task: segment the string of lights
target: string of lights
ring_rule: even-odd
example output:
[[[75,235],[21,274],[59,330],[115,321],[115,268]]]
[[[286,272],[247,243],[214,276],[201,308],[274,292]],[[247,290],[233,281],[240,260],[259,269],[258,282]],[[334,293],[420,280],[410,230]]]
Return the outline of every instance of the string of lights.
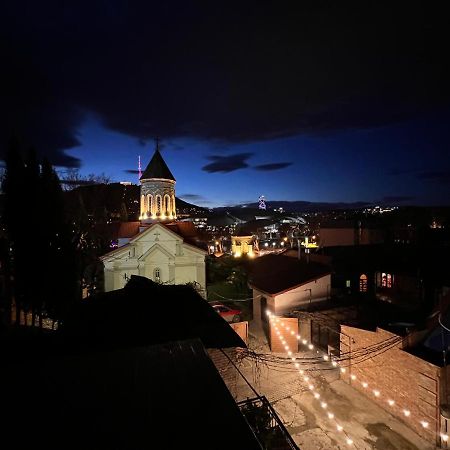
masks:
[[[292,335],[296,334],[294,330],[287,326],[278,318],[270,312],[266,312],[273,325],[276,333],[285,349],[288,356],[291,362],[301,375],[305,374],[305,370],[301,369],[301,362],[304,358],[295,358],[278,326],[278,325]],[[373,355],[374,347],[380,345],[370,346],[369,353],[362,358],[354,360],[353,355],[367,352],[368,347],[345,353],[348,355],[345,359],[351,362],[351,366],[363,362],[368,358],[372,358],[396,346],[402,341],[402,337],[396,337],[396,339],[392,338],[386,340],[381,343],[382,352]],[[343,374],[347,371],[346,367],[342,366],[342,359],[326,353],[316,350],[317,353],[321,353],[322,360],[331,364],[331,369],[336,369],[339,365],[339,369]],[[405,418],[418,421],[421,426],[425,429],[429,428],[430,423],[422,418],[414,417],[409,409],[401,409],[401,412]],[[353,382],[359,382],[363,388],[369,390],[369,383],[361,377],[357,377],[354,373],[349,376]],[[296,337],[298,341],[307,346],[310,351],[315,349],[313,344],[297,334]],[[377,399],[382,399],[382,393],[379,388],[372,386],[372,393]],[[393,399],[386,397],[386,402],[391,409],[399,408]],[[311,383],[308,387],[313,393],[316,399],[320,398],[314,387]],[[440,437],[443,442],[449,442],[449,435],[441,433]],[[303,376],[304,381],[309,381],[309,377]],[[350,440],[347,440],[348,445]]]
[[[341,423],[330,409],[325,401],[321,399],[321,395],[311,379],[300,366],[293,354],[277,325],[280,322],[280,325],[288,331],[291,332],[290,328],[282,324],[279,319],[269,312],[267,313],[276,333],[284,347],[288,356],[291,358],[291,362],[305,381],[309,390],[313,395],[314,399],[320,402],[320,407],[326,411],[326,417],[331,421],[332,421],[337,431],[344,434],[346,443],[349,447],[354,447],[354,441],[350,436]],[[297,339],[299,340],[300,336],[298,334]]]
[[[366,360],[368,358],[372,358],[394,347],[402,342],[402,338],[395,337],[387,339],[379,343],[350,352],[343,352],[338,356],[333,356],[333,361],[342,365],[342,363],[346,362],[352,359],[352,365],[355,365]],[[289,365],[291,361],[291,358],[286,358],[285,356],[273,354],[259,354],[253,351],[247,350],[248,356],[257,358],[261,360],[279,365]],[[324,352],[323,356],[305,356],[301,358],[300,363],[308,366],[316,364],[323,365],[324,361],[329,361],[329,355]],[[310,343],[305,339],[300,339],[300,343],[308,347],[311,351],[315,349],[314,345]],[[316,350],[316,354],[320,354],[319,350]],[[319,370],[327,370],[325,367]],[[311,371],[316,369],[307,369]]]

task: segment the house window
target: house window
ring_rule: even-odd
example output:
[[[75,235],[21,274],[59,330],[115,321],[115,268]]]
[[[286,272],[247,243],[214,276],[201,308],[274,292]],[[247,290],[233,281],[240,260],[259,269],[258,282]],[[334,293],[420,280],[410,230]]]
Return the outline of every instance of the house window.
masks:
[[[349,288],[351,287],[351,280],[346,280],[346,287]],[[316,281],[317,283],[317,280]]]
[[[367,292],[368,284],[368,280],[367,275],[363,274],[360,276],[359,285],[359,291],[362,292]]]
[[[388,288],[392,288],[393,282],[393,275],[388,273],[382,273],[381,280],[381,287]]]
[[[160,268],[155,268],[154,271],[154,281],[158,283],[161,282],[161,272]]]

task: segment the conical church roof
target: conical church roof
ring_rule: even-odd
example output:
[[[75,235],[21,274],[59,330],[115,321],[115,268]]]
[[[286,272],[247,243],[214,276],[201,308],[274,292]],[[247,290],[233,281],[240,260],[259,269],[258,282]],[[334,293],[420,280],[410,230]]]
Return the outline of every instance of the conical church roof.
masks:
[[[153,156],[142,175],[140,178],[141,180],[146,179],[158,178],[167,179],[175,181],[175,179],[163,158],[162,157],[159,150],[159,146],[158,143],[155,152]]]

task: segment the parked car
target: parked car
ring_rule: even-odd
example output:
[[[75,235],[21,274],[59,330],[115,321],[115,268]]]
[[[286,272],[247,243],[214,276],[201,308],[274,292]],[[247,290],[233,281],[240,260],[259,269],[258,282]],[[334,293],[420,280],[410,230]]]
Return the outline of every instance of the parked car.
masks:
[[[241,315],[242,311],[238,309],[234,309],[227,306],[219,302],[213,301],[215,302],[210,302],[210,304],[216,312],[222,316],[227,322],[240,322],[241,320]]]

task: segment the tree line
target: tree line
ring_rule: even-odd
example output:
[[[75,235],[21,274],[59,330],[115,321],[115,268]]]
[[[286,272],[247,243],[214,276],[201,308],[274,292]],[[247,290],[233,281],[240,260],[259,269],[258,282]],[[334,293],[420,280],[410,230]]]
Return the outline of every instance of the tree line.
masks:
[[[16,324],[20,324],[20,313],[24,312],[32,317],[32,325],[41,327],[44,316],[50,318],[53,322],[61,320],[74,302],[81,298],[81,261],[75,229],[76,223],[65,215],[63,192],[57,174],[46,157],[39,161],[35,151],[30,150],[24,158],[18,143],[13,143],[6,157],[6,165],[2,182],[3,202],[1,249],[4,286],[3,293],[3,309],[7,315],[11,313],[10,307],[15,309]]]

